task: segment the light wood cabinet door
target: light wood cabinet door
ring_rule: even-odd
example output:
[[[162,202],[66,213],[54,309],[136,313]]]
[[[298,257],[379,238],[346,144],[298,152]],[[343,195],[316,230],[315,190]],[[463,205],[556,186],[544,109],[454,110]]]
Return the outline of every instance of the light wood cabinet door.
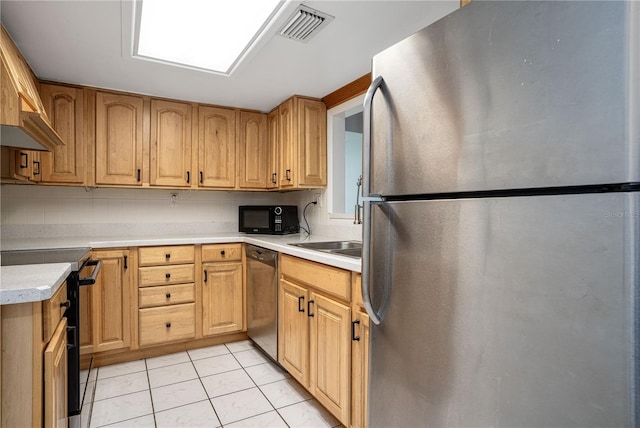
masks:
[[[93,341],[92,337],[93,323],[93,297],[92,293],[93,287],[89,286],[84,286],[79,288],[80,310],[79,335],[80,349],[81,355],[93,353]]]
[[[326,131],[326,108],[323,101],[300,98],[298,101],[298,126],[299,162],[299,171],[296,171],[299,186],[308,187],[322,187],[327,185],[327,154]]]
[[[96,163],[95,176],[96,184],[138,186],[142,186],[143,152],[143,97],[119,95],[109,93],[97,92],[96,97],[95,149]]]
[[[266,189],[270,178],[268,173],[269,161],[269,151],[267,135],[267,118],[265,114],[241,111],[239,118],[238,153],[239,169],[239,188]]]
[[[309,294],[306,288],[294,284],[281,277],[279,284],[278,317],[278,358],[283,367],[299,382],[307,388],[309,385],[309,323],[307,319],[307,305]]]
[[[159,100],[151,100],[150,185],[178,187],[191,187],[191,148],[192,144],[191,131],[191,105],[182,103]]]
[[[44,352],[44,427],[48,427],[66,428],[68,411],[67,400],[67,331],[66,333],[67,322],[66,318],[62,318]]]
[[[274,189],[278,188],[279,169],[278,164],[279,160],[278,153],[278,109],[276,108],[268,114],[267,119],[268,147],[269,154],[268,169],[268,180],[267,189]]]
[[[225,188],[234,188],[236,184],[236,111],[231,109],[199,106],[198,125],[198,144],[199,172],[198,183],[200,187]]]
[[[308,307],[308,315],[310,322],[310,390],[317,400],[322,404],[344,424],[348,425],[350,421],[350,407],[351,403],[350,384],[351,362],[351,311],[349,307],[311,291]]]
[[[243,278],[241,261],[230,263],[211,263],[203,264],[202,307],[203,336],[207,336],[243,330],[244,308]]]
[[[102,268],[92,289],[92,326],[93,352],[97,352],[127,348],[131,345],[132,291],[130,270],[127,262],[129,255],[129,250],[106,250],[92,252],[92,258],[102,260]]]
[[[351,427],[356,428],[363,428],[367,426],[368,375],[369,365],[369,318],[367,314],[362,312],[355,312],[353,323],[353,327],[354,337],[352,337],[352,356],[351,379]]]
[[[295,144],[294,125],[295,116],[294,113],[294,99],[292,98],[280,104],[278,111],[278,142],[279,164],[279,173],[280,175],[278,180],[280,188],[291,188],[295,187],[295,177],[296,171],[295,164],[297,152]]]
[[[69,184],[81,184],[85,182],[86,145],[84,135],[84,101],[82,89],[48,84],[41,84],[41,98],[53,128],[60,136],[64,142],[64,146],[57,146],[53,152],[41,152],[42,182]]]

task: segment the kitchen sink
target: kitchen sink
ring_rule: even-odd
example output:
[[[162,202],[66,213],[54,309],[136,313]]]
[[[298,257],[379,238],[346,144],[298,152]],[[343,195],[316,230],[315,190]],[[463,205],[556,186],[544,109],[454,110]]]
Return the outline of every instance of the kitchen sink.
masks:
[[[325,252],[327,253],[343,255],[350,257],[361,258],[362,247],[362,243],[358,241],[330,241],[326,242],[314,242],[290,244],[288,245],[296,246],[301,248]]]

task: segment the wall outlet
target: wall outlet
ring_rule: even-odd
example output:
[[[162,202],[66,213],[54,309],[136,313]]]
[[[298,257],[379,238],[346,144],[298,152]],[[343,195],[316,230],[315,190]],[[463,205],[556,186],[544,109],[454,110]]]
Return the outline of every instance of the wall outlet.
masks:
[[[322,207],[322,193],[315,193],[314,195],[314,199],[316,202],[318,207]]]
[[[171,193],[170,195],[170,199],[171,205],[179,205],[179,194],[177,193]]]

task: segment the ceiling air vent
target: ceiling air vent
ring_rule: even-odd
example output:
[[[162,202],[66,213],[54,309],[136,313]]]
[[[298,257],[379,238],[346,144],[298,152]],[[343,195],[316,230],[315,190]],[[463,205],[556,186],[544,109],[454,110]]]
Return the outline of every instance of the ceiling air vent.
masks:
[[[303,42],[307,42],[334,18],[333,16],[326,14],[302,5],[301,4],[280,30],[278,34],[287,38]]]

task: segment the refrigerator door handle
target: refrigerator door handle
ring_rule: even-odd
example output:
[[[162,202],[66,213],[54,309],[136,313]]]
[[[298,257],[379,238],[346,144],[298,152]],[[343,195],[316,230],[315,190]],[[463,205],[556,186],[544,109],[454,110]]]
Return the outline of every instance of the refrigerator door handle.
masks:
[[[377,312],[374,308],[371,300],[369,284],[370,280],[371,240],[372,214],[371,216],[372,205],[372,201],[368,200],[364,202],[363,244],[362,259],[361,290],[364,307],[371,320],[375,325],[379,325],[381,322],[383,317],[381,313]]]
[[[363,179],[362,194],[364,198],[370,196],[371,160],[371,136],[372,132],[371,109],[374,95],[384,82],[382,76],[378,76],[373,80],[366,93],[363,105],[363,160]]]

